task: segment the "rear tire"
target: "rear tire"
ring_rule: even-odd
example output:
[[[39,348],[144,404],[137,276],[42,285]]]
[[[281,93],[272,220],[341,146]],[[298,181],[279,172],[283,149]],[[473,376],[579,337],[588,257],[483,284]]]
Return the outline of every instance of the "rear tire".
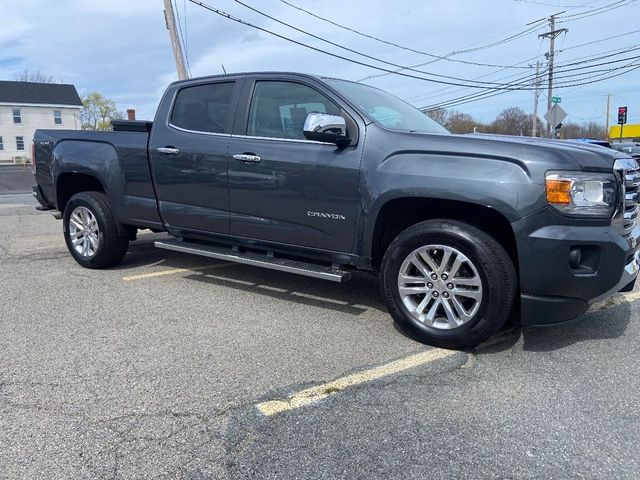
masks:
[[[513,310],[517,289],[517,275],[511,259],[505,250],[493,237],[473,226],[460,221],[450,220],[428,220],[415,225],[402,232],[390,245],[385,254],[381,268],[381,286],[389,310],[396,323],[422,342],[439,347],[459,349],[474,347],[498,331],[506,322]]]
[[[120,262],[126,253],[129,243],[129,238],[118,234],[117,223],[105,195],[100,192],[81,192],[71,197],[64,210],[63,219],[63,228],[65,241],[69,251],[78,264],[86,268],[97,269],[105,268],[115,265]]]

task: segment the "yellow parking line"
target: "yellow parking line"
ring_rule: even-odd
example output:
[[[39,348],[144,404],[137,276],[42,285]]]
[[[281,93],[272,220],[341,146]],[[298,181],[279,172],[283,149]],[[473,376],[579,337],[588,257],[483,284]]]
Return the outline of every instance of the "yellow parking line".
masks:
[[[343,377],[333,381],[305,389],[292,395],[287,400],[276,400],[263,402],[257,405],[257,409],[266,416],[274,415],[286,411],[303,407],[317,402],[349,387],[368,382],[447,357],[454,355],[459,352],[436,348],[423,352],[370,369]]]
[[[229,263],[218,264],[206,266],[189,268],[178,268],[146,273],[128,276],[121,278],[125,281],[131,281],[150,278],[186,272],[195,272],[205,270],[221,268],[232,266],[237,264]]]
[[[633,292],[625,293],[624,296],[628,301],[632,301],[640,299],[640,291],[631,291]]]

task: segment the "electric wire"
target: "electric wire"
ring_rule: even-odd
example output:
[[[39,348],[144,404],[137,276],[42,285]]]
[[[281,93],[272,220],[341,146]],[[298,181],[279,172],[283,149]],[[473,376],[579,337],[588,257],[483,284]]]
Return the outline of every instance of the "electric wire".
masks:
[[[291,3],[286,0],[280,0],[280,2],[288,6],[311,16],[315,18],[328,23],[342,29],[372,40],[401,49],[407,51],[430,57],[435,59],[478,66],[500,68],[519,68],[517,67],[494,64],[468,61],[457,59],[452,59],[445,55],[438,55],[384,39],[361,31],[329,19],[299,6]],[[523,68],[527,67],[519,67]]]
[[[387,73],[434,83],[456,86],[463,86],[471,88],[490,90],[511,90],[510,86],[501,86],[465,85],[448,81],[424,77],[403,72],[396,72],[392,70],[340,55],[288,37],[265,28],[261,27],[197,0],[190,0],[188,1],[214,13],[222,17],[240,24],[253,28],[289,42],[329,56]],[[445,78],[449,78],[448,76],[433,74],[429,73],[429,75]],[[452,80],[457,79],[453,76]]]
[[[440,78],[444,78],[469,83],[474,81],[467,79],[453,76],[445,75],[419,70],[382,59],[359,51],[316,35],[279,19],[260,10],[245,3],[240,0],[232,0],[236,3],[258,14],[296,31],[328,44],[371,60],[385,64],[397,68],[401,71],[407,70]],[[501,84],[495,82],[475,81],[477,84],[496,86],[501,86]]]

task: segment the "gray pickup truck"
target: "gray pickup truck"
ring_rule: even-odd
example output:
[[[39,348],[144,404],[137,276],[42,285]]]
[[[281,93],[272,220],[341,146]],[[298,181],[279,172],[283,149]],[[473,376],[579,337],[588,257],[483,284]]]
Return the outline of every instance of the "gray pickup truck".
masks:
[[[353,270],[379,272],[384,298],[395,321],[424,343],[453,348],[472,347],[497,331],[511,318],[529,325],[548,325],[581,317],[590,304],[616,291],[632,289],[638,272],[638,165],[629,155],[600,147],[523,137],[454,135],[406,103],[378,89],[348,81],[291,73],[249,73],[192,79],[171,84],[161,100],[154,122],[114,122],[114,132],[38,130],[34,136],[35,196],[42,208],[63,219],[63,232],[70,254],[87,269],[113,266],[123,258],[138,229],[169,232],[175,238],[156,242],[157,247],[341,282],[348,280]]]

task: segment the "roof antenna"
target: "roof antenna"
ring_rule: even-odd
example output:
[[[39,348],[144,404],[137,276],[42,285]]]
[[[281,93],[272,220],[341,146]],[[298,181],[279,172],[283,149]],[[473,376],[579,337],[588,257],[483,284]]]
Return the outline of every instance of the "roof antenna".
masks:
[[[224,74],[227,74],[224,64],[221,64]]]

